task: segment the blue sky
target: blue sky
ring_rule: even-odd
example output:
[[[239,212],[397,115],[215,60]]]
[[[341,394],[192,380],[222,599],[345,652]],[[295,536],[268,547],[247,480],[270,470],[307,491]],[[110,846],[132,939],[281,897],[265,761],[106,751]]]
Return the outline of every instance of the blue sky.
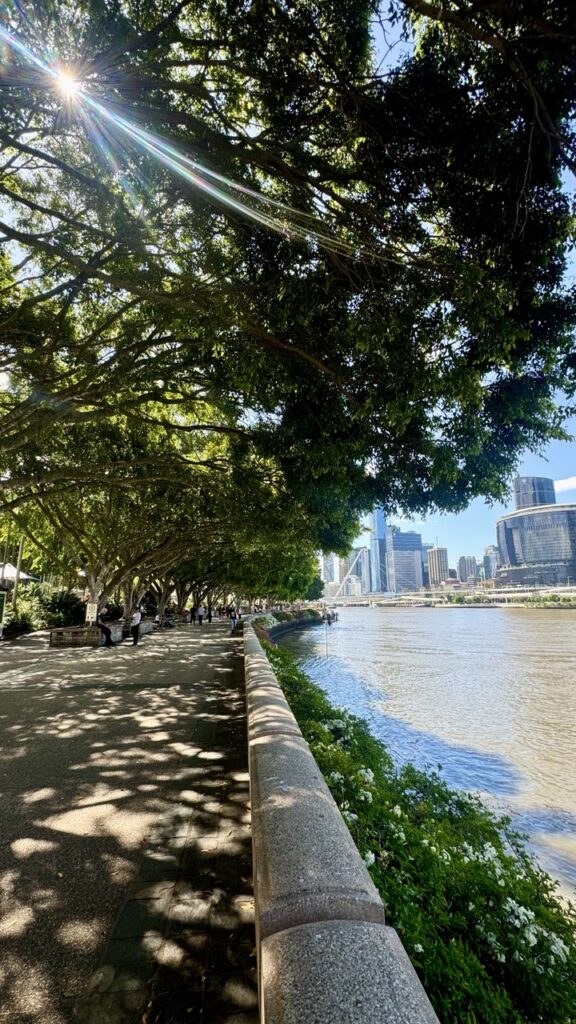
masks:
[[[429,516],[425,521],[419,520],[410,521],[397,518],[390,519],[404,530],[412,529],[422,534],[422,541],[436,543],[447,548],[450,566],[454,567],[460,555],[471,555],[481,557],[487,544],[496,544],[496,518],[514,508],[512,496],[506,505],[487,505],[482,498],[474,500],[467,510],[458,514],[439,514]],[[545,452],[545,456],[541,457],[527,453],[520,465],[518,475],[531,475],[552,478],[557,482],[556,493],[558,502],[576,502],[576,440],[568,442],[551,442]],[[576,417],[566,422],[567,431],[576,436]]]

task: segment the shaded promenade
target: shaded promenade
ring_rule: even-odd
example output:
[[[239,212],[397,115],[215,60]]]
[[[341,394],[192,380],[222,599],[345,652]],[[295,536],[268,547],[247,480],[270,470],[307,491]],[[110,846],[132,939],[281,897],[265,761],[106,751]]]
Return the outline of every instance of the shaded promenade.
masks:
[[[138,648],[49,651],[40,637],[0,646],[0,1024],[119,1024],[175,1024],[180,1021],[254,1023],[257,1019],[243,681],[239,643],[224,625],[214,623],[201,629],[188,626],[143,638]]]

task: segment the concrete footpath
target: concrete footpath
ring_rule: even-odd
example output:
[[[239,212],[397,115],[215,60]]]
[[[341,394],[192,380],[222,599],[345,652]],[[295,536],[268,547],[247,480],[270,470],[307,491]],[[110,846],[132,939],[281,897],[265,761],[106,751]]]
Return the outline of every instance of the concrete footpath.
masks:
[[[176,1024],[200,1021],[207,1024],[257,1024],[257,1009],[244,692],[240,638],[231,638],[228,626],[217,622],[201,627],[185,626],[144,637],[136,648],[127,643],[112,649],[50,650],[42,635],[0,644],[0,1024]]]

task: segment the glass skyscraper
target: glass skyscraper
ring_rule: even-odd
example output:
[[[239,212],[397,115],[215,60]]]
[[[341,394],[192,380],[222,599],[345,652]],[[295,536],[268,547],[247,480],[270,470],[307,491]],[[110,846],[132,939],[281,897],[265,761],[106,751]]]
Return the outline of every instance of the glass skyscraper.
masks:
[[[553,481],[545,478],[520,477],[513,482],[517,510],[504,516],[497,522],[498,546],[502,563],[496,578],[498,586],[514,584],[526,586],[576,584],[576,504],[556,504]],[[524,503],[532,499],[531,507]]]
[[[413,531],[404,533],[397,529],[393,528],[389,532],[387,538],[387,576],[388,590],[396,592],[419,590],[423,584],[422,546],[421,535]]]
[[[371,520],[370,558],[371,590],[375,593],[381,593],[389,590],[386,563],[386,548],[387,526],[383,509],[376,505],[372,513]]]
[[[515,509],[517,510],[542,505],[556,504],[556,499],[553,479],[538,477],[516,477],[513,484],[514,490]]]

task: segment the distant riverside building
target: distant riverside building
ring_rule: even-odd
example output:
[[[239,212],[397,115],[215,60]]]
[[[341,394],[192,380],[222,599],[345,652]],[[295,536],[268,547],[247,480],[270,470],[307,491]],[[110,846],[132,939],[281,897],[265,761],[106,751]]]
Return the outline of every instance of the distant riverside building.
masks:
[[[514,492],[515,509],[519,510],[536,506],[555,504],[556,500],[554,482],[552,479],[539,477],[516,477],[513,484]]]
[[[524,586],[576,584],[576,504],[556,504],[553,480],[523,477],[513,482],[517,509],[497,520],[497,537],[502,566],[497,572],[496,585],[519,585]],[[530,508],[524,503],[530,495],[535,502]],[[543,498],[551,499],[544,503]]]
[[[429,575],[429,571],[428,556],[429,552],[434,546],[434,544],[422,542],[422,564],[423,586],[428,587],[430,582]]]
[[[403,532],[398,529],[391,528],[388,533],[386,545],[386,562],[388,589],[393,592],[410,591],[421,588],[423,584],[422,559],[422,547],[421,536],[414,531]]]
[[[471,576],[474,580],[477,575],[477,564],[475,556],[461,556],[458,560],[457,572],[458,578],[463,582],[467,582]]]
[[[347,579],[346,577],[340,587],[339,596],[358,597],[362,594],[361,582],[359,578],[352,573]]]
[[[447,548],[441,547],[434,547],[429,550],[428,555],[430,586],[440,585],[443,581],[449,577],[448,552]]]
[[[500,553],[498,547],[494,545],[490,545],[485,548],[483,560],[484,572],[484,577],[486,580],[495,578],[497,571],[501,564]]]
[[[383,509],[376,505],[372,513],[370,527],[371,531],[370,548],[370,565],[371,591],[375,593],[381,593],[389,590],[386,565],[386,548],[387,526]]]
[[[321,577],[324,583],[340,583],[340,574],[339,557],[333,553],[319,556],[321,565],[320,572]]]
[[[361,593],[366,594],[371,592],[371,558],[369,549],[365,546],[361,551],[358,561],[358,574],[361,584]]]
[[[348,583],[347,577],[357,579],[360,585],[360,593],[365,594],[370,592],[371,586],[370,553],[366,547],[358,547],[353,549],[346,559],[341,561],[340,580],[346,582],[341,593],[346,593],[345,587]]]

